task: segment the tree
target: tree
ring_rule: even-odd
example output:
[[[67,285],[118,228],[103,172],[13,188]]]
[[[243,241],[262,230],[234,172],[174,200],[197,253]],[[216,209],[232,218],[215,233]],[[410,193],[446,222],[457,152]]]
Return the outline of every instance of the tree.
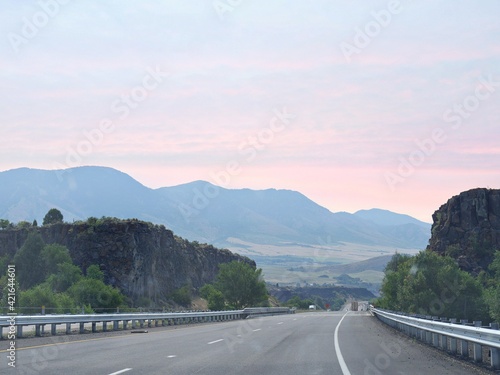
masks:
[[[19,228],[24,228],[22,229],[30,228],[32,224],[30,222],[26,221],[22,221],[18,222],[16,226]]]
[[[65,293],[56,293],[50,289],[49,285],[43,283],[25,291],[20,291],[19,305],[21,312],[28,314],[34,314],[33,307],[37,312],[43,306],[49,309],[54,309],[49,312],[63,313],[69,311],[75,307],[75,302],[70,296]]]
[[[71,286],[68,290],[68,294],[74,299],[77,305],[90,305],[96,312],[100,312],[118,307],[123,303],[124,297],[119,290],[103,283],[102,281],[85,277],[81,279],[76,283]]]
[[[57,209],[53,208],[48,211],[43,220],[43,225],[46,225],[58,223],[62,223],[63,221],[63,216],[61,212]]]
[[[45,245],[45,244],[40,234],[36,232],[28,233],[28,237],[23,245],[16,253],[14,257],[14,263],[16,266],[16,275],[20,285],[21,289],[28,289],[35,285],[44,281],[45,276],[45,272],[44,268],[41,264],[41,252]]]
[[[488,320],[483,297],[483,289],[478,281],[469,274],[460,270],[454,260],[447,256],[443,257],[431,251],[422,251],[414,257],[403,259],[394,257],[386,268],[386,272],[381,289],[382,295],[377,304],[381,307],[393,310],[446,317],[463,318],[478,320]]]
[[[0,219],[0,227],[1,229],[5,229],[8,228],[9,224],[10,224],[9,220],[4,219]]]
[[[101,271],[99,266],[94,264],[95,265],[91,265],[87,268],[87,272],[86,277],[90,279],[93,279],[98,280],[104,282],[104,273]]]
[[[38,225],[37,221],[38,220],[34,219],[32,225],[33,227],[37,227]]]
[[[51,289],[57,292],[63,292],[68,290],[72,285],[76,283],[83,278],[82,272],[80,268],[73,264],[64,262],[66,263],[59,263],[57,266],[57,272],[49,276],[46,281],[47,284],[50,285]]]
[[[69,254],[69,250],[64,246],[57,244],[50,244],[45,246],[41,252],[41,258],[43,266],[44,267],[46,276],[57,273],[59,264],[66,263],[72,264],[72,260]]]
[[[500,322],[500,251],[496,251],[495,253],[493,262],[490,264],[489,269],[492,275],[491,279],[489,281],[489,286],[485,293],[485,299],[488,306],[490,315],[496,322]]]
[[[254,306],[268,300],[268,296],[266,287],[261,275],[263,269],[255,269],[246,263],[235,261],[219,265],[219,272],[216,278],[215,288],[222,293],[227,304],[230,308],[239,309],[250,306]]]
[[[224,296],[221,291],[220,291],[210,284],[205,284],[200,290],[200,295],[207,300],[208,304],[208,308],[213,311],[220,311],[225,309],[225,303]]]

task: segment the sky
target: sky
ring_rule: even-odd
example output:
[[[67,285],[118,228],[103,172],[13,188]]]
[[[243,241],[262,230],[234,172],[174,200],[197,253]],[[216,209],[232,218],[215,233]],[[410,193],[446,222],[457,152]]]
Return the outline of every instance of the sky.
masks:
[[[333,212],[377,208],[408,214],[430,223],[432,213],[454,195],[475,187],[500,188],[500,3],[496,0],[349,1],[345,0],[264,0],[114,1],[28,0],[3,2],[0,17],[0,171],[18,168],[60,169],[86,165],[108,166],[123,171],[150,188],[176,185],[202,179],[226,188],[295,189]]]

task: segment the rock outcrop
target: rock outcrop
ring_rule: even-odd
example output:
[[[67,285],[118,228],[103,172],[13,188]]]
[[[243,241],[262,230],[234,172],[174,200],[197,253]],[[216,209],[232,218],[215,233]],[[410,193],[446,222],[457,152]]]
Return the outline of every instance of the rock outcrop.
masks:
[[[481,270],[485,270],[491,262],[495,250],[500,250],[500,190],[480,188],[467,191],[451,198],[433,214],[432,234],[427,249],[434,251],[442,255],[448,255],[456,259],[460,268],[476,276]]]
[[[232,253],[228,250],[215,248],[210,245],[203,245],[185,240],[176,236],[162,225],[157,225],[137,220],[100,219],[93,223],[89,222],[52,224],[48,226],[5,230],[0,230],[0,256],[6,254],[12,256],[22,246],[30,231],[38,230],[47,245],[54,243],[66,246],[69,250],[74,263],[84,270],[91,264],[98,264],[105,275],[105,282],[117,287],[135,302],[145,297],[156,303],[160,303],[168,299],[168,295],[182,286],[187,285],[197,288],[213,281],[218,271],[219,264],[235,261],[243,261],[255,267],[255,262],[245,257]]]

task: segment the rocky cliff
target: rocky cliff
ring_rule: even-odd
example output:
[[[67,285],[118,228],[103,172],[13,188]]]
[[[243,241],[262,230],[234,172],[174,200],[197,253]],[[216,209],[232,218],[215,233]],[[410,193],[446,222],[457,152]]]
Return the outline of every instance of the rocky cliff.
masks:
[[[74,262],[84,270],[91,264],[98,264],[105,275],[105,282],[117,287],[126,295],[137,301],[143,297],[158,303],[167,299],[171,292],[187,284],[197,288],[214,280],[219,264],[235,260],[247,262],[255,268],[255,262],[245,257],[232,253],[228,250],[215,248],[210,245],[201,245],[195,242],[190,242],[176,236],[164,227],[136,220],[103,219],[71,224],[65,223],[21,229],[0,230],[0,256],[6,254],[12,256],[23,244],[30,230],[38,230],[46,244],[58,243],[67,247]]]
[[[479,188],[464,192],[450,199],[433,214],[432,234],[427,249],[434,251],[442,255],[448,255],[456,259],[460,268],[473,274],[477,274],[482,270],[486,269],[491,262],[495,250],[500,250],[500,190]]]

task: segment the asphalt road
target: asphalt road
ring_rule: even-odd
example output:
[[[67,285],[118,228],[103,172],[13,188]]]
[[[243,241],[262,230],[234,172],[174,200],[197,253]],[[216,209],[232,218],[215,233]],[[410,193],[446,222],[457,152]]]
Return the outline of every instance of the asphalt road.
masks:
[[[292,375],[338,374],[343,375],[415,374],[468,375],[482,373],[433,349],[417,344],[387,328],[366,312],[327,312],[316,312],[201,325],[139,334],[129,334],[93,340],[91,335],[82,335],[82,340],[63,343],[22,348],[16,351],[16,368],[8,366],[7,351],[0,352],[0,374],[57,374],[86,375],[92,374],[107,375],[161,374],[176,375],[194,374],[217,375],[241,374]],[[8,343],[2,342],[0,348],[4,349]]]

